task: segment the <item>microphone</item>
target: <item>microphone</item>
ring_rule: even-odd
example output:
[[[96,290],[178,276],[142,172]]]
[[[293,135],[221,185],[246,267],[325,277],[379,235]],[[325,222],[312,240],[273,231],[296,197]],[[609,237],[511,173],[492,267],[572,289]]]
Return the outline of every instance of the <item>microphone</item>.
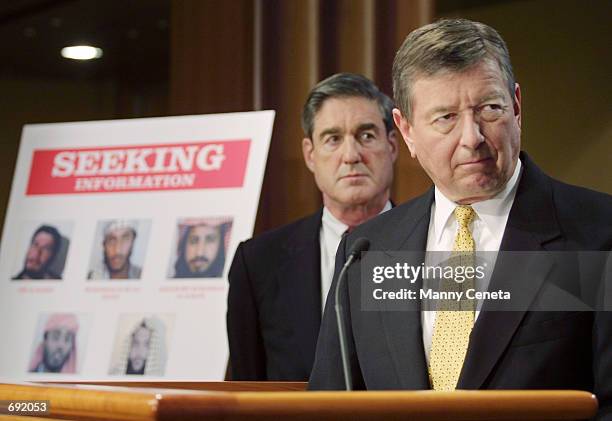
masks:
[[[342,282],[350,265],[361,257],[361,252],[369,250],[370,243],[368,239],[364,237],[360,237],[354,242],[351,248],[347,259],[339,274],[338,280],[335,291],[335,307],[340,345],[341,356],[345,383],[345,389],[348,391],[352,390],[352,377],[349,368],[348,356],[346,347],[347,339],[345,336],[345,324],[342,307],[339,301],[339,291]]]

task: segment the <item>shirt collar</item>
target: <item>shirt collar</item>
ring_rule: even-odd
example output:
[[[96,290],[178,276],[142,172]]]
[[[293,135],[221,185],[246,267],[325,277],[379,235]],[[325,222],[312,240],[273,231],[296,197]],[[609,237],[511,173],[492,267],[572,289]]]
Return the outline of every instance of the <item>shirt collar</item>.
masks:
[[[331,231],[336,237],[341,237],[344,232],[348,229],[348,225],[344,224],[339,220],[329,211],[327,207],[323,207],[322,223],[323,227],[327,230]]]
[[[329,211],[327,207],[324,207],[323,210],[322,221],[322,225],[327,229],[334,233],[336,236],[341,237],[344,233],[344,232],[350,227],[339,220]],[[387,201],[380,214],[392,208],[392,205],[390,201]]]
[[[504,220],[509,213],[511,207],[513,202],[521,171],[522,164],[519,158],[513,174],[513,175],[500,192],[490,199],[475,203],[471,205],[477,215],[491,231],[495,235],[501,235],[505,227]],[[447,224],[451,215],[458,204],[450,200],[435,186],[435,192],[434,233],[436,241],[440,241],[444,228]]]

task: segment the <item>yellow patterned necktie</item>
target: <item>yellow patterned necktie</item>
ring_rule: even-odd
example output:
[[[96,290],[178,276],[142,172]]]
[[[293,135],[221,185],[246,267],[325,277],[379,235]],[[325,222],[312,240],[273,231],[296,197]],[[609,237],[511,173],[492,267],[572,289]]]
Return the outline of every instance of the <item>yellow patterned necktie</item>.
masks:
[[[438,310],[434,324],[430,356],[429,372],[434,390],[447,391],[455,390],[467,350],[471,331],[474,323],[474,302],[461,303],[460,310]],[[474,264],[475,244],[469,226],[474,218],[475,213],[471,206],[457,206],[454,213],[458,226],[453,248],[453,253],[450,260],[465,266]],[[453,280],[449,281],[454,287],[464,291],[468,288],[473,288],[474,283],[473,278],[465,280],[462,284],[456,284]]]

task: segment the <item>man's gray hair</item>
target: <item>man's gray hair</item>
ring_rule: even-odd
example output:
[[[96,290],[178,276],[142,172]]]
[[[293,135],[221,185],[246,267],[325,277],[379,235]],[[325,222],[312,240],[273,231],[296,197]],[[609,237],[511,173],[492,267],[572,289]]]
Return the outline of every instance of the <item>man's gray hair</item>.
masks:
[[[392,72],[394,97],[405,118],[411,118],[411,91],[416,80],[421,77],[429,77],[443,71],[460,72],[480,63],[485,60],[490,60],[496,63],[501,70],[509,91],[511,98],[514,98],[514,90],[515,82],[508,50],[504,41],[496,30],[485,24],[465,19],[443,19],[424,26],[413,31],[409,34],[396,54],[393,65]]]
[[[361,75],[349,73],[338,73],[319,82],[311,91],[303,108],[302,117],[302,127],[306,137],[312,138],[314,127],[314,119],[316,114],[323,105],[326,100],[332,98],[343,98],[360,97],[375,101],[379,108],[387,133],[387,134],[394,130],[394,124],[392,114],[392,110],[394,106],[393,102],[388,96],[381,92],[375,84],[367,78]]]

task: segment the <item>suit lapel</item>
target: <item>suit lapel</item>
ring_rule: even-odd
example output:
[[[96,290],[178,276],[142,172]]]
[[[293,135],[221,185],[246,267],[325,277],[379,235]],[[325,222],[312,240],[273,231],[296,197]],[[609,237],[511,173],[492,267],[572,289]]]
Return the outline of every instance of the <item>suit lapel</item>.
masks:
[[[560,236],[560,230],[555,217],[555,209],[549,180],[530,160],[525,154],[520,154],[524,165],[523,172],[508,220],[499,251],[543,251],[546,244]],[[509,311],[511,303],[503,302],[492,311],[487,311],[491,306],[485,303],[472,331],[468,350],[458,384],[459,389],[476,389],[481,387],[508,345],[527,310]],[[518,268],[500,253],[494,270],[489,288],[490,291],[502,290],[511,292],[513,300],[520,299],[524,304],[533,302],[552,264],[543,264],[539,257],[536,265],[522,265]]]
[[[420,306],[419,301],[407,301],[412,308],[401,311],[384,310],[377,313],[380,317],[389,351],[396,369],[397,381],[398,386],[403,389],[425,389],[429,388],[427,369],[423,345]],[[431,206],[433,199],[433,188],[415,202],[414,209],[409,211],[395,224],[387,224],[391,229],[387,236],[383,236],[382,244],[376,247],[377,250],[404,251],[414,251],[419,252],[419,256],[415,256],[418,261],[417,266],[423,260],[427,238]]]
[[[295,330],[295,339],[296,351],[302,354],[305,367],[309,367],[312,363],[321,321],[321,290],[319,233],[321,222],[322,210],[305,220],[285,245],[286,258],[284,264],[278,269],[279,284],[284,292],[282,298],[288,306],[287,316]]]

